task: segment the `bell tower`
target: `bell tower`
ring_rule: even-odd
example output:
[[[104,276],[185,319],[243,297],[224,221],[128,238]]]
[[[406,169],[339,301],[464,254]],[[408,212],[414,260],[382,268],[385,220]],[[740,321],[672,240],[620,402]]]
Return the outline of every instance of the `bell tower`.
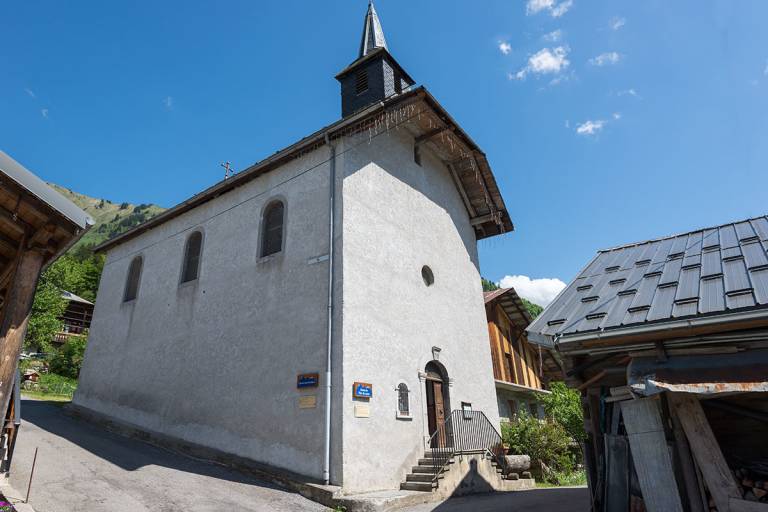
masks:
[[[370,0],[365,18],[358,58],[336,76],[341,85],[342,117],[345,117],[357,111],[403,92],[415,84],[414,80],[409,76],[389,53],[381,24],[372,0]]]

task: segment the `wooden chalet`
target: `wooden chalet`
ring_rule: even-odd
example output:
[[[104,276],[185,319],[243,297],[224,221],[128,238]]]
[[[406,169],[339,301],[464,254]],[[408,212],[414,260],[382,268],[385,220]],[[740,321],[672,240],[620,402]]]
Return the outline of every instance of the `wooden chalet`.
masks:
[[[6,154],[0,150],[0,406],[5,413],[5,420],[0,441],[0,472],[8,472],[19,423],[18,380],[18,361],[37,283],[41,271],[75,242],[94,223],[88,215]]]
[[[523,302],[512,287],[484,293],[493,368],[500,417],[504,420],[513,419],[522,409],[535,417],[543,417],[543,412],[539,404],[539,398],[543,393],[547,393],[547,383],[562,373],[557,360],[548,346],[535,345],[529,342],[525,331],[532,319]]]
[[[601,251],[580,274],[528,328],[529,337],[555,343],[564,360],[569,385],[581,389],[587,439],[583,447],[594,511],[705,512],[768,512],[768,326],[768,217],[764,216],[687,233]]]
[[[57,345],[64,345],[70,337],[84,334],[90,327],[94,309],[94,304],[91,302],[70,292],[64,291],[61,296],[67,301],[66,310],[60,318],[62,322],[62,330],[55,335],[53,342]]]

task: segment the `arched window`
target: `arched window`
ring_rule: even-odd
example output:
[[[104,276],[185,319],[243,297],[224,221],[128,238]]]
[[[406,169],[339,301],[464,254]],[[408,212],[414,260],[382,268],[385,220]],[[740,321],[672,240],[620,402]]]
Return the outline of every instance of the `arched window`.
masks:
[[[398,402],[397,417],[410,417],[409,394],[409,389],[405,383],[400,383],[397,388],[398,396]]]
[[[186,242],[183,262],[181,283],[191,282],[198,278],[201,258],[202,246],[202,233],[199,231],[195,231],[188,237]]]
[[[422,278],[426,286],[431,286],[435,280],[434,275],[430,267],[425,265],[421,269]]]
[[[263,257],[280,252],[282,250],[283,238],[284,206],[281,201],[276,201],[267,206],[263,214],[262,224],[261,257]]]
[[[123,301],[126,302],[131,301],[137,298],[141,276],[143,260],[141,256],[135,256],[131,262],[129,268],[124,293],[124,297]]]

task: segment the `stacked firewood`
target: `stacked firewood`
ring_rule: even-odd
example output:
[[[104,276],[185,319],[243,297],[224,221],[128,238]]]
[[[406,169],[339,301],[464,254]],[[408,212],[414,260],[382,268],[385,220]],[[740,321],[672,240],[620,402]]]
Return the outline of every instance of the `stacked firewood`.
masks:
[[[741,468],[734,471],[734,476],[741,487],[744,499],[748,501],[756,501],[768,503],[768,480],[764,476],[753,472],[746,468]]]

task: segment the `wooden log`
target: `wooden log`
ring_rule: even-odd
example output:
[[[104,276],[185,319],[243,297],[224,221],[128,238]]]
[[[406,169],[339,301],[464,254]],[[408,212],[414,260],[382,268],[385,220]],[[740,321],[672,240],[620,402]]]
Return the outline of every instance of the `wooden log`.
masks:
[[[646,398],[621,402],[622,413],[639,482],[647,512],[684,512],[678,490],[660,413],[658,401],[650,398]]]
[[[5,303],[4,308],[3,320],[0,326],[0,406],[3,413],[7,410],[17,370],[19,357],[39,276],[44,259],[43,251],[31,249],[22,252],[19,256],[9,296]]]
[[[727,464],[699,401],[694,395],[681,393],[669,393],[669,401],[673,411],[683,428],[692,451],[707,487],[714,500],[719,512],[728,512],[731,508],[730,502],[732,497],[741,500],[741,492]]]
[[[531,466],[530,456],[526,455],[506,455],[505,457],[507,465],[507,471],[511,473],[520,473],[529,470]]]

